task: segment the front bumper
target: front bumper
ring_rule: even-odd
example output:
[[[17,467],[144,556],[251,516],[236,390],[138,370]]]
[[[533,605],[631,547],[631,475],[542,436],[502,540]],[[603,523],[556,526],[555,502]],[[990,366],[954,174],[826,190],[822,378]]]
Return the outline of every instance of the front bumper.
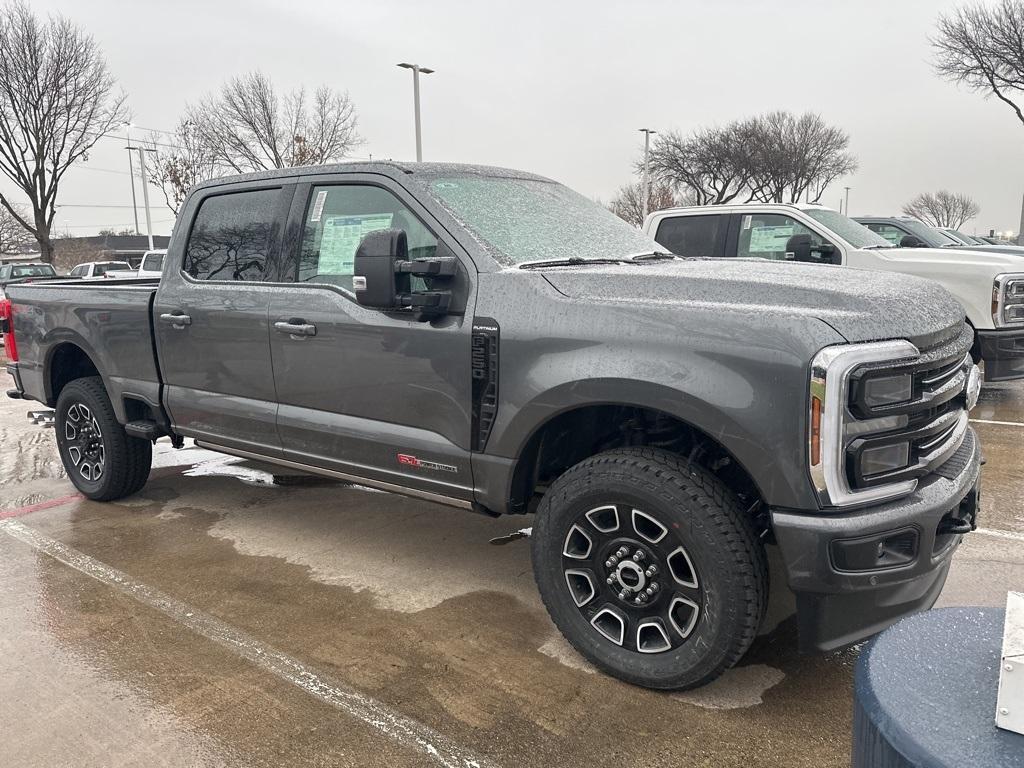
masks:
[[[782,555],[790,588],[795,592],[801,651],[825,651],[855,643],[875,634],[902,617],[931,607],[942,590],[954,552],[966,531],[972,529],[977,508],[981,453],[974,431],[969,429],[960,450],[910,496],[890,503],[841,514],[813,514],[773,509],[771,514],[773,530]]]
[[[1014,330],[978,330],[977,334],[980,350],[980,356],[985,364],[985,381],[998,381],[1024,378],[1024,328]]]

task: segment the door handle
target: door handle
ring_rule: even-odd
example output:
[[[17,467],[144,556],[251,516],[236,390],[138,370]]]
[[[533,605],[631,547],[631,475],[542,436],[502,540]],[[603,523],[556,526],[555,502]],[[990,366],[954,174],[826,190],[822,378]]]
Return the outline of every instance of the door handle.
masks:
[[[169,323],[178,329],[182,329],[186,326],[191,325],[191,318],[189,315],[179,312],[173,313],[164,313],[160,315],[160,320],[165,323]]]
[[[307,323],[301,320],[293,321],[278,321],[274,323],[274,327],[277,332],[294,336],[310,337],[316,335],[316,326],[311,323]]]

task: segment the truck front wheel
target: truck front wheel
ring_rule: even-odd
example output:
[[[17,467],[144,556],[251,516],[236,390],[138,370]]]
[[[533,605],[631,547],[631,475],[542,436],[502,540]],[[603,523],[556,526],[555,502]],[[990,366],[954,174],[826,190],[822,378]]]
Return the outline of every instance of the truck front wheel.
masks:
[[[140,490],[147,480],[151,466],[152,446],[147,440],[130,437],[115,417],[110,400],[99,377],[87,377],[71,381],[61,391],[56,404],[55,428],[58,447],[68,478],[82,494],[93,500],[108,501],[127,496]]]
[[[766,606],[768,575],[764,549],[734,494],[707,470],[669,452],[635,447],[601,453],[576,464],[554,482],[540,504],[531,537],[534,573],[543,600],[557,628],[582,655],[604,671],[630,683],[657,689],[687,689],[710,683],[741,658],[755,637]]]

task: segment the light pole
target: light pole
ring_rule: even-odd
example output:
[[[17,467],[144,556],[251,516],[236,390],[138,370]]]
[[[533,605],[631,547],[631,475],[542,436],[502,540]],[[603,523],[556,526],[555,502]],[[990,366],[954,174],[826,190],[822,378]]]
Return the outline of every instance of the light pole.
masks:
[[[131,123],[126,121],[125,125],[128,144],[126,148],[129,152],[129,166],[133,206],[133,211],[135,227],[135,234],[139,235],[139,228],[137,206],[134,179],[134,170],[131,152],[133,148],[131,145],[130,132]]]
[[[649,152],[650,136],[658,132],[647,128],[642,128],[638,130],[645,134],[642,189],[642,218],[645,220],[648,213],[650,188],[649,177]]]
[[[844,187],[845,193],[845,209],[843,213],[848,217],[850,216],[849,207],[849,194],[851,187],[846,186]]]
[[[140,146],[138,147],[128,147],[138,151],[139,155],[140,168],[147,227],[148,243],[148,250],[153,250],[154,246],[150,205],[148,191],[148,180],[145,156],[146,152],[155,152],[155,149],[148,149]]]
[[[419,74],[432,74],[435,70],[410,63],[400,63],[396,66],[412,70],[413,76],[414,98],[415,135],[416,145],[416,158],[417,162],[422,162],[421,128]]]

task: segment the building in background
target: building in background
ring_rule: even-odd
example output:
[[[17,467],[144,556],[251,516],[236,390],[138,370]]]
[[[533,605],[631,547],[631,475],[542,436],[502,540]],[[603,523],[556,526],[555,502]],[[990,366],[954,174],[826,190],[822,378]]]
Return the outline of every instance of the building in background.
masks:
[[[67,237],[54,240],[54,267],[61,273],[66,273],[80,263],[96,261],[128,261],[134,269],[140,263],[143,255],[149,248],[148,236],[142,235],[98,235],[86,237]],[[153,236],[154,248],[167,248],[169,236]]]

